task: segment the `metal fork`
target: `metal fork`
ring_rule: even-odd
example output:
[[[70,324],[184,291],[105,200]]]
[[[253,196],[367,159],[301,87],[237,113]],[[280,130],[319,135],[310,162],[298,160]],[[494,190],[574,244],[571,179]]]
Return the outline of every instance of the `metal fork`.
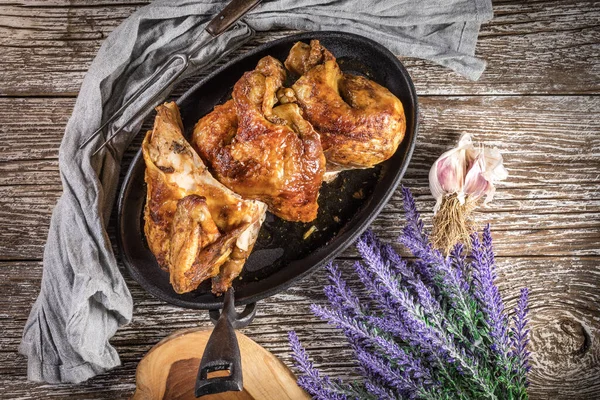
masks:
[[[155,83],[172,66],[177,65],[178,68],[174,74],[160,87],[156,93],[143,103],[141,107],[135,113],[116,129],[114,133],[93,152],[92,157],[97,154],[115,137],[127,126],[140,115],[159,97],[161,93],[178,79],[186,70],[190,62],[190,55],[183,53],[178,53],[170,57],[156,72],[152,74],[144,84],[108,119],[81,144],[79,148],[81,150],[100,134],[107,126],[118,118],[123,112],[128,107],[137,100],[139,96]],[[210,21],[205,30],[208,34],[195,45],[188,54],[192,54],[202,49],[227,30],[236,22],[262,1],[260,0],[232,0],[225,8]]]

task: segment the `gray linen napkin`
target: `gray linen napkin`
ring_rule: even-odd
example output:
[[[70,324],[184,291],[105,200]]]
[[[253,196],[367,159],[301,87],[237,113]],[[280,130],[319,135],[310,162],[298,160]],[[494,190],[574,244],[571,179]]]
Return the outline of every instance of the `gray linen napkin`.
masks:
[[[169,0],[155,2],[139,10],[121,24],[103,43],[84,80],[60,148],[59,161],[63,192],[54,210],[44,254],[41,290],[24,329],[20,352],[28,357],[28,378],[36,381],[57,382],[81,382],[120,364],[119,356],[109,341],[119,327],[132,319],[132,300],[118,267],[106,230],[116,193],[121,157],[141,126],[141,116],[104,151],[95,157],[91,157],[94,145],[78,150],[83,140],[128,99],[135,90],[163,63],[173,54],[186,51],[202,37],[204,26],[225,4],[218,0],[191,0],[174,2]],[[254,29],[264,31],[277,28],[348,31],[372,38],[399,55],[425,58],[446,66],[471,79],[477,79],[485,67],[485,62],[473,56],[480,23],[492,17],[490,0],[266,0],[240,23],[193,56],[191,66],[182,78],[206,69],[229,51],[238,47],[251,37]],[[150,90],[124,114],[110,129],[138,110],[142,101],[152,95]],[[167,90],[159,100],[169,95]]]

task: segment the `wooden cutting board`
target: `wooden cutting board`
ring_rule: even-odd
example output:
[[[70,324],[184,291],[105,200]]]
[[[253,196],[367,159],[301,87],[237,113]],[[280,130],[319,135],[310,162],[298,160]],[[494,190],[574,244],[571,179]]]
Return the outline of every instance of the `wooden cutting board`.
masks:
[[[194,388],[197,372],[203,352],[212,330],[194,328],[176,332],[158,343],[145,355],[138,365],[136,373],[136,390],[132,398],[134,400],[166,399],[173,400],[195,399]],[[240,392],[232,392],[203,396],[202,400],[261,400],[310,399],[309,395],[296,384],[296,377],[279,359],[243,334],[236,332],[242,359],[244,390]]]

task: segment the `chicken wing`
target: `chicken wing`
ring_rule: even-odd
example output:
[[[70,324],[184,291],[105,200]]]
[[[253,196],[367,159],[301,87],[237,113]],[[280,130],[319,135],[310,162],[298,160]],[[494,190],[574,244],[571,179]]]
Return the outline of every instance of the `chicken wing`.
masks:
[[[406,123],[402,102],[387,89],[365,77],[342,73],[335,57],[316,40],[312,40],[309,45],[301,42],[295,43],[285,62],[286,69],[301,76],[292,86],[295,96],[291,101],[297,101],[305,113],[308,120],[320,134],[323,148],[327,161],[327,171],[358,168],[368,168],[386,160],[394,154],[405,133]]]
[[[217,107],[197,123],[194,129],[192,143],[214,173],[218,180],[243,197],[265,202],[274,214],[286,220],[308,222],[316,218],[318,209],[317,198],[325,170],[325,160],[319,136],[310,123],[305,120],[298,105],[291,103],[274,106],[278,101],[276,93],[282,86],[285,76],[283,65],[277,60],[268,56],[260,60],[255,70],[248,72],[235,84],[232,95],[233,99]]]
[[[144,230],[148,244],[160,267],[169,271],[171,284],[177,293],[184,293],[193,290],[206,279],[213,278],[213,292],[221,293],[228,289],[232,281],[239,273],[254,244],[266,211],[266,204],[256,201],[243,199],[213,178],[202,161],[182,135],[182,122],[176,103],[166,103],[158,107],[153,130],[148,132],[141,147],[146,165],[145,180],[147,184],[147,196],[144,214],[145,223]]]

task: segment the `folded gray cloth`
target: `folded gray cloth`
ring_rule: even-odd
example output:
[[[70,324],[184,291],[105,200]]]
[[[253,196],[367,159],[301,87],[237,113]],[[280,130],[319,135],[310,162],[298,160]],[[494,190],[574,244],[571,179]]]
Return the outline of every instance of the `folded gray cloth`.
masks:
[[[223,1],[211,0],[168,1],[155,2],[139,10],[121,24],[103,43],[84,80],[60,148],[59,161],[63,192],[54,210],[44,253],[42,287],[24,329],[20,352],[28,357],[28,376],[30,380],[52,382],[81,382],[120,364],[118,354],[109,341],[119,327],[132,319],[132,299],[117,265],[106,230],[116,192],[121,158],[132,139],[139,131],[142,120],[141,116],[104,151],[92,158],[93,145],[77,150],[82,141],[128,99],[153,72],[173,54],[186,51],[204,35],[203,27],[224,5]],[[471,79],[478,78],[486,64],[473,56],[480,23],[492,17],[490,0],[271,0],[264,2],[245,18],[245,23],[239,23],[192,57],[192,65],[182,78],[207,68],[227,52],[238,47],[251,37],[254,29],[264,31],[277,28],[348,31],[372,38],[399,55],[425,58],[446,66]],[[125,115],[110,127],[109,131],[140,109],[140,103],[152,94],[151,90],[126,110]],[[164,99],[169,93],[167,89],[158,100]]]

